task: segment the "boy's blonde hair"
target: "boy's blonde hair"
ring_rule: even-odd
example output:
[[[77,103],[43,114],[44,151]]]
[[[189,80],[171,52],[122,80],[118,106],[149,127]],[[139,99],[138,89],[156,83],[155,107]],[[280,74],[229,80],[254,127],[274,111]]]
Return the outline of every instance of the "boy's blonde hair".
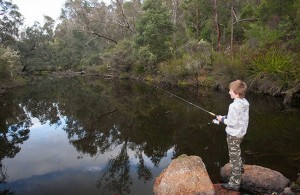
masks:
[[[229,90],[230,88],[234,93],[239,95],[240,98],[244,98],[247,90],[247,86],[246,83],[240,80],[236,80],[236,81],[231,82],[229,86]]]

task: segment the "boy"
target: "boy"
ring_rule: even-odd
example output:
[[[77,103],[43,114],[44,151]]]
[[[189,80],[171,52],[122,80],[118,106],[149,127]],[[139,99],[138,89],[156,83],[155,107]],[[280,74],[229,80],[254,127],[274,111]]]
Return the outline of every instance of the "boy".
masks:
[[[229,155],[229,161],[231,169],[231,175],[228,183],[221,184],[222,187],[231,190],[239,190],[240,185],[241,181],[241,176],[243,168],[241,156],[241,152],[240,145],[247,130],[249,118],[249,105],[248,101],[244,98],[246,93],[247,87],[245,83],[241,80],[237,80],[229,84],[229,93],[232,99],[234,99],[233,103],[230,103],[227,116],[217,116],[217,120],[224,123],[226,126],[227,140]]]

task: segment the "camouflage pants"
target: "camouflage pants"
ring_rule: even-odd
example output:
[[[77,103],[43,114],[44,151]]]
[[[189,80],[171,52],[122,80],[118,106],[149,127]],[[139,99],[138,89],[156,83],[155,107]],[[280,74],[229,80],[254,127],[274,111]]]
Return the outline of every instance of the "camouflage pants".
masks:
[[[229,155],[229,161],[231,169],[231,175],[229,180],[229,184],[236,185],[240,185],[241,181],[241,170],[243,166],[241,156],[241,152],[240,145],[242,142],[243,138],[239,138],[234,136],[227,135],[227,140]]]

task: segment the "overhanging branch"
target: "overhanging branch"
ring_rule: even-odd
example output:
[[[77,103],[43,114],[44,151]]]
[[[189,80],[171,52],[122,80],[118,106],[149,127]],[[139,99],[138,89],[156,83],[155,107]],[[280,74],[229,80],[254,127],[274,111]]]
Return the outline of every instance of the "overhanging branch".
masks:
[[[97,36],[98,37],[103,38],[107,40],[111,41],[116,44],[119,43],[117,41],[111,38],[104,35],[99,34],[95,32],[92,32],[92,34]]]

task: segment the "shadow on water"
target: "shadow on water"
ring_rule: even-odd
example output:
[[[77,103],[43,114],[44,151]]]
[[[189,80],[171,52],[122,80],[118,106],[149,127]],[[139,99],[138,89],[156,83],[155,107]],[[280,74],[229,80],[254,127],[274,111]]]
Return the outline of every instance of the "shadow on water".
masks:
[[[1,97],[0,124],[1,154],[0,193],[33,194],[63,194],[67,193],[78,194],[152,194],[153,181],[169,163],[173,159],[182,154],[197,155],[202,158],[214,183],[219,182],[219,170],[228,160],[224,126],[211,124],[212,116],[165,93],[149,86],[128,81],[119,81],[76,78],[70,79],[42,80],[24,88],[16,89]],[[277,98],[257,96],[248,94],[248,99],[251,105],[249,130],[242,145],[243,155],[246,164],[254,164],[264,166],[279,171],[291,180],[300,170],[300,134],[299,109],[282,109],[280,102]],[[228,94],[205,90],[196,92],[188,89],[175,89],[168,88],[169,91],[208,110],[218,114],[225,114],[231,101]]]

